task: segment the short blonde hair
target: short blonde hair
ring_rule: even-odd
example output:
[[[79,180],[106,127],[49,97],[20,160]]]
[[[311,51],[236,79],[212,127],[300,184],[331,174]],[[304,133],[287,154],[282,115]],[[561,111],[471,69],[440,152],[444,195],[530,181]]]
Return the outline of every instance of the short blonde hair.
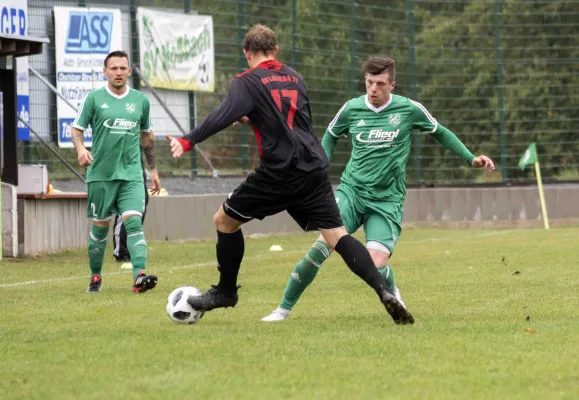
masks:
[[[266,56],[275,51],[277,45],[275,33],[267,26],[260,24],[256,24],[247,32],[243,44],[243,49],[253,53],[264,53]]]

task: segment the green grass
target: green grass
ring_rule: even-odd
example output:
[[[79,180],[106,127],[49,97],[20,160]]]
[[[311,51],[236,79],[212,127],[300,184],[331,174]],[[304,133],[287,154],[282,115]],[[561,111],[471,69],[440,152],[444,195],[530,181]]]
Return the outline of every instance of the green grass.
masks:
[[[246,240],[246,255],[240,275],[240,302],[236,308],[210,312],[196,325],[187,326],[171,323],[165,312],[166,295],[177,286],[192,285],[204,289],[218,277],[214,264],[214,241],[180,244],[150,243],[150,270],[160,275],[157,289],[139,296],[130,292],[131,274],[112,262],[106,262],[102,293],[85,294],[89,276],[84,251],[72,252],[0,263],[0,399],[204,399],[211,398],[244,399],[301,398],[308,399],[579,399],[579,272],[577,264],[577,229],[491,231],[405,230],[392,263],[404,299],[417,320],[414,326],[395,326],[370,289],[349,272],[337,255],[332,255],[287,322],[267,324],[259,320],[277,306],[292,267],[316,237],[310,234]],[[284,252],[268,253],[271,244],[282,244]],[[29,281],[35,282],[17,286],[7,285]],[[525,332],[525,327],[537,330],[535,334]]]

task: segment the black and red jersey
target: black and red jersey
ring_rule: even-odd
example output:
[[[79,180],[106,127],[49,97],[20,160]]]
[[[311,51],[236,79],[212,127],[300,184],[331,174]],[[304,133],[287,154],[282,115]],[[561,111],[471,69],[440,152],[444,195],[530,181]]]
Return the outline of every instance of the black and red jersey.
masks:
[[[185,143],[185,150],[190,150],[188,144],[193,145],[197,144],[246,116],[250,119],[255,134],[262,167],[281,172],[296,169],[305,172],[327,169],[329,164],[322,147],[313,132],[310,105],[302,77],[293,69],[275,60],[268,60],[239,74],[232,80],[228,93],[219,107],[213,111],[185,137],[189,143]]]

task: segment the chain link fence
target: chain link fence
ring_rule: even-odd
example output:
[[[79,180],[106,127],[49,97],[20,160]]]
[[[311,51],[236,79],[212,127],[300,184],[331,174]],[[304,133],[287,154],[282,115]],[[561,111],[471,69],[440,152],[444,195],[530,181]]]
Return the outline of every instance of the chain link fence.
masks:
[[[531,182],[533,171],[520,171],[516,165],[530,142],[537,142],[544,181],[570,181],[579,178],[577,129],[579,118],[579,34],[576,21],[579,17],[579,0],[483,0],[461,1],[431,0],[391,0],[380,5],[370,0],[266,0],[244,1],[238,0],[160,1],[134,0],[68,1],[29,0],[29,34],[50,37],[51,42],[42,55],[30,57],[30,66],[55,85],[55,52],[53,6],[117,8],[122,11],[123,46],[132,58],[131,62],[138,64],[137,6],[213,16],[214,32],[216,89],[214,93],[158,90],[160,97],[187,131],[221,101],[231,79],[247,66],[240,47],[246,30],[256,23],[264,23],[277,31],[280,48],[279,59],[302,73],[308,88],[316,133],[321,138],[327,125],[346,100],[365,93],[361,65],[370,56],[389,56],[397,61],[396,93],[420,101],[439,122],[453,131],[476,154],[485,153],[498,163],[498,173],[491,174],[467,168],[459,159],[426,135],[415,135],[407,170],[408,184],[430,185]],[[221,175],[243,175],[259,164],[257,148],[252,132],[244,127],[232,127],[202,143],[203,152]],[[171,160],[163,135],[181,135],[177,127],[153,97],[149,95],[153,109],[153,120],[158,138],[158,154],[160,175],[211,175],[209,165],[198,154],[183,160]],[[56,97],[36,76],[30,76],[31,126],[54,146],[56,127]],[[20,142],[20,161],[48,164],[52,179],[73,177],[52,154],[32,138],[29,142]],[[344,139],[337,148],[332,167],[332,176],[337,180],[349,157],[350,143]],[[70,163],[77,163],[74,149],[57,149]],[[135,77],[132,84],[146,92]]]

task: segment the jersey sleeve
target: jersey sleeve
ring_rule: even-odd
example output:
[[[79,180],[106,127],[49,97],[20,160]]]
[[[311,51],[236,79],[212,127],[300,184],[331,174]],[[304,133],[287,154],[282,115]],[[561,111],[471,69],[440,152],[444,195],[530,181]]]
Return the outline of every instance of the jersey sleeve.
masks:
[[[144,95],[143,108],[140,124],[141,128],[141,132],[151,132],[152,130],[152,124],[150,114],[150,104],[149,99],[145,96]]]
[[[327,128],[326,133],[328,133],[335,137],[344,136],[348,134],[350,125],[350,118],[348,108],[349,101],[347,101],[338,112],[334,118],[330,123]]]
[[[428,133],[435,133],[438,127],[438,123],[436,119],[431,115],[423,105],[415,101],[411,100],[412,105],[413,109],[412,114],[412,128],[417,129],[423,132]]]
[[[92,119],[94,112],[94,98],[91,91],[86,96],[81,105],[79,109],[76,117],[73,123],[73,127],[78,129],[84,132],[91,124]]]
[[[218,108],[209,113],[203,121],[199,124],[188,134],[179,140],[183,146],[183,141],[188,141],[189,145],[185,144],[184,148],[188,149],[229,126],[244,116],[251,112],[254,108],[254,101],[246,85],[242,82],[241,78],[234,78],[231,83],[227,95]]]

